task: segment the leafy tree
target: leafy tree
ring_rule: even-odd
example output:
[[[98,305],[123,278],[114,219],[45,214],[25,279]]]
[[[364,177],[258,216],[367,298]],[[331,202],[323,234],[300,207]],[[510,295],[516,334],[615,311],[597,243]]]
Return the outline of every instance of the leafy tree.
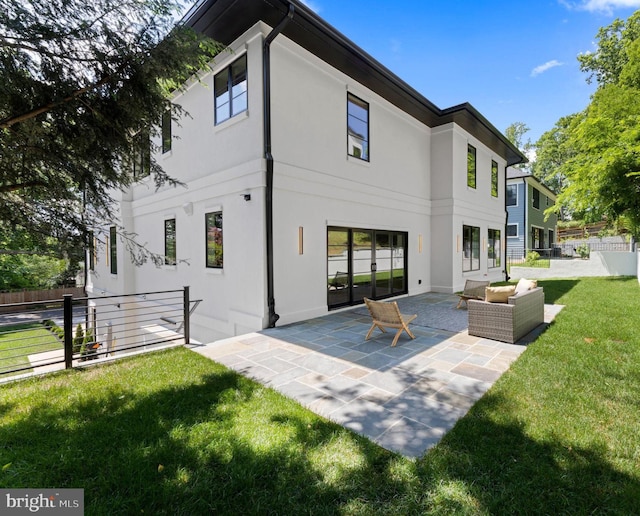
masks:
[[[506,128],[505,133],[504,133],[508,140],[516,146],[523,154],[527,155],[534,148],[529,138],[524,142],[524,136],[530,129],[524,122],[514,122]],[[531,164],[524,163],[515,166],[525,171],[530,171]]]
[[[143,0],[0,0],[0,220],[10,226],[19,226],[31,235],[38,246],[45,247],[52,241],[66,250],[84,246],[89,228],[113,217],[110,192],[128,187],[135,179],[126,157],[133,155],[142,134],[155,138],[170,92],[207,67],[210,61],[221,49],[220,45],[173,21],[178,5],[175,1]],[[151,161],[147,167],[157,187],[177,185],[156,162]],[[185,114],[178,104],[170,110],[175,121]],[[138,257],[145,257],[138,247]]]
[[[592,97],[590,104],[584,112],[560,121],[556,124],[558,144],[554,155],[553,135],[545,133],[546,139],[539,147],[548,149],[547,161],[537,166],[542,174],[553,174],[549,169],[558,164],[554,177],[563,179],[563,187],[554,210],[558,211],[563,207],[582,217],[587,221],[596,221],[605,218],[613,222],[623,218],[635,237],[639,237],[640,221],[640,11],[636,11],[627,21],[615,20],[611,25],[600,30],[598,34],[598,49],[595,53],[579,57],[582,69],[591,74],[587,80],[597,79],[598,88]],[[551,154],[558,158],[552,165]]]
[[[74,270],[69,271],[69,261],[58,257],[60,253],[51,253],[46,249],[41,248],[26,231],[16,228],[12,231],[0,223],[0,290],[33,289],[44,289],[56,286],[66,278],[74,275]],[[54,248],[54,243],[47,243],[47,247]]]
[[[572,128],[582,120],[584,113],[578,113],[560,118],[552,129],[544,133],[535,144],[536,152],[536,159],[532,166],[532,174],[545,184],[553,191],[557,193],[561,193],[567,184],[567,178],[563,167],[566,162],[576,154],[570,136]],[[561,219],[565,219],[567,215],[566,210],[561,207]]]
[[[597,52],[578,55],[581,71],[588,73],[587,82],[591,83],[594,78],[599,86],[618,82],[622,71],[629,61],[629,56],[627,50],[628,45],[637,40],[640,35],[640,12],[637,11],[625,21],[617,19],[609,26],[600,28],[596,37],[598,44]]]

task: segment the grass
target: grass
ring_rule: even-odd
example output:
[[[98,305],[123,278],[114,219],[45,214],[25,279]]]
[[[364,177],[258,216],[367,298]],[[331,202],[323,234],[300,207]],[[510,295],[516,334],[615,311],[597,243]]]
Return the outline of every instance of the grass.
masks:
[[[364,439],[309,412],[297,404],[188,350],[178,349],[84,370],[67,371],[0,387],[0,487],[84,487],[87,514],[507,514],[633,514],[640,505],[640,405],[640,338],[638,334],[640,291],[637,279],[590,279],[540,281],[548,301],[567,305],[551,326],[450,432],[420,460],[412,461],[386,451]]]
[[[34,322],[0,327],[0,373],[29,365],[28,355],[58,349],[62,349],[63,345],[56,337],[39,322]],[[28,369],[15,374],[20,374],[31,371]]]

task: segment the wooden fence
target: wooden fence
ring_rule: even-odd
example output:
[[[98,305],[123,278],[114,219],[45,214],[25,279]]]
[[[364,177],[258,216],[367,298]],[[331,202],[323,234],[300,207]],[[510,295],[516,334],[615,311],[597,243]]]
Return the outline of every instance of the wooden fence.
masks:
[[[61,288],[42,290],[29,290],[9,292],[0,292],[0,305],[7,304],[45,301],[56,300],[61,300],[65,294],[72,294],[76,298],[83,297],[86,295],[83,287],[66,287]]]

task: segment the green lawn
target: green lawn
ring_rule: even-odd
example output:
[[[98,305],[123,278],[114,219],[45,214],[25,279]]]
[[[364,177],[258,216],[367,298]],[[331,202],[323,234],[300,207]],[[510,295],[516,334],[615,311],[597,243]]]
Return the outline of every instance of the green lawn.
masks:
[[[309,412],[293,402],[186,349],[178,349],[82,370],[68,371],[0,387],[0,487],[84,487],[87,514],[599,514],[634,514],[640,506],[640,331],[640,288],[636,279],[597,279],[540,281],[548,301],[567,305],[550,327],[432,451],[416,462],[397,456],[348,431]]]
[[[0,327],[0,378],[8,376],[1,374],[3,372],[29,365],[29,361],[27,355],[58,349],[62,349],[63,345],[56,337],[39,322],[20,324]],[[30,369],[20,372],[22,373],[29,372]]]

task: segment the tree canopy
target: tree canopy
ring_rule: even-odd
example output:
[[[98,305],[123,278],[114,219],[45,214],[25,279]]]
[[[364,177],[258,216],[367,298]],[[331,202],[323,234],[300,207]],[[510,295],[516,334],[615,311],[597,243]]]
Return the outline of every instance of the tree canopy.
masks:
[[[536,174],[547,181],[555,181],[560,190],[555,210],[565,209],[588,221],[625,219],[636,237],[640,236],[640,10],[624,21],[615,20],[610,26],[600,29],[597,38],[598,47],[595,53],[579,56],[581,69],[589,74],[588,81],[595,79],[598,86],[589,105],[583,112],[560,119],[554,128],[543,135],[537,143],[537,162],[534,169]]]
[[[522,152],[526,155],[532,150],[533,146],[530,139],[524,140],[524,135],[531,129],[523,122],[514,122],[506,128],[504,133],[508,140],[512,143]],[[531,167],[531,163],[526,163],[517,165],[516,168],[529,172]]]
[[[113,206],[110,192],[128,187],[135,178],[126,160],[141,141],[135,135],[144,135],[145,139],[156,136],[162,115],[166,111],[169,93],[206,68],[222,46],[173,21],[179,5],[170,0],[39,0],[0,0],[0,220],[9,227],[22,228],[32,236],[34,244],[43,245],[52,237],[64,248],[82,246],[89,229],[100,221],[111,219]],[[152,158],[148,168],[157,186],[177,184]],[[171,106],[171,116],[176,120],[184,114],[179,105]]]

